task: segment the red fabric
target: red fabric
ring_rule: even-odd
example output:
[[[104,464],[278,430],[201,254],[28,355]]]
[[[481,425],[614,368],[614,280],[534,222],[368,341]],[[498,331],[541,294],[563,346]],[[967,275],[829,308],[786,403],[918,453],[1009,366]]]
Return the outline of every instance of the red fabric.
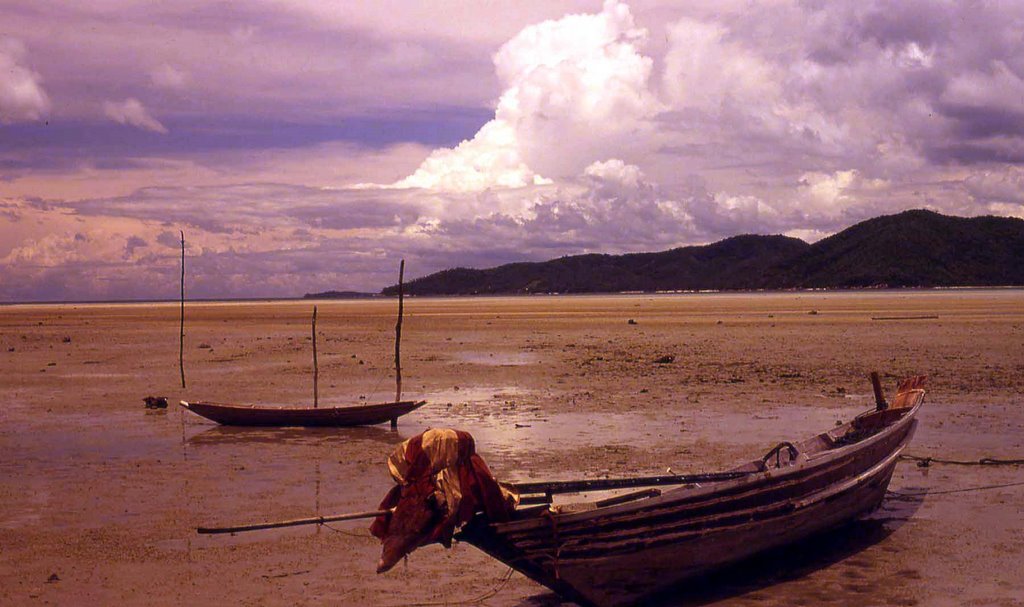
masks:
[[[434,477],[432,473],[433,463],[422,447],[423,433],[411,438],[404,446],[404,458],[410,467],[406,477],[406,484],[393,486],[379,505],[381,510],[395,510],[391,513],[374,518],[369,531],[384,542],[392,531],[394,516],[403,516],[413,509],[431,508],[434,515],[427,526],[409,548],[407,553],[420,546],[438,542],[448,547],[456,530],[471,519],[478,512],[483,512],[493,521],[507,521],[513,508],[507,501],[485,462],[475,452],[475,441],[471,435],[463,431],[456,431],[458,454],[454,472],[459,480],[462,497],[454,513],[440,508],[430,498],[435,490]]]
[[[375,517],[369,529],[372,535],[379,539],[383,539],[387,532],[391,517],[391,513]],[[396,485],[389,490],[389,491],[379,505],[378,510],[390,510],[398,505],[401,494],[402,486]]]

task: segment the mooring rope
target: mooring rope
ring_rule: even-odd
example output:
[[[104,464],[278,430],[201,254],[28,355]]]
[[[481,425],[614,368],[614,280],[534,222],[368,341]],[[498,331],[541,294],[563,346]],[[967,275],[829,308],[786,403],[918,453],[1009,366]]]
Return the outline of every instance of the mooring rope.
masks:
[[[918,462],[917,466],[923,468],[929,467],[933,464],[942,464],[964,466],[1019,466],[1024,465],[1024,458],[1013,458],[1009,459],[988,457],[983,457],[976,460],[962,460],[903,454],[900,459]],[[917,497],[933,495],[962,493],[1020,486],[1024,486],[1024,481],[944,490],[913,492],[886,491],[888,494],[899,497]]]
[[[1003,459],[988,457],[984,457],[977,460],[959,460],[920,456],[909,454],[900,455],[900,459],[915,461],[917,462],[918,467],[929,467],[932,463],[943,464],[969,466],[998,466],[1007,465],[1011,466],[1024,465],[1024,458],[1020,459]]]
[[[888,490],[887,493],[898,497],[913,497],[946,494],[962,493],[1005,488],[1020,486],[1024,486],[1024,481],[1018,482],[970,487],[947,490],[927,491],[907,493]]]

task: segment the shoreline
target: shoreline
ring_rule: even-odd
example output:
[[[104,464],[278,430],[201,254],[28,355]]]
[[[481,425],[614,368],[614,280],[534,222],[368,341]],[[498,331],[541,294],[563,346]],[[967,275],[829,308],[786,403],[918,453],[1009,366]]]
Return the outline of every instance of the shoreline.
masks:
[[[419,295],[403,294],[406,299],[434,300],[455,299],[554,298],[559,297],[585,298],[590,297],[667,296],[681,296],[736,295],[741,296],[800,294],[880,294],[946,292],[1024,291],[1024,285],[1002,285],[998,286],[942,286],[938,287],[832,288],[727,290],[694,290],[555,293],[514,293]],[[355,302],[370,303],[396,301],[398,296],[378,294],[370,296],[311,298],[304,297],[202,298],[185,298],[185,304],[264,304],[285,303]],[[22,301],[0,302],[0,309],[13,307],[46,306],[95,306],[180,305],[180,299],[141,299],[137,300],[78,300],[56,301]]]

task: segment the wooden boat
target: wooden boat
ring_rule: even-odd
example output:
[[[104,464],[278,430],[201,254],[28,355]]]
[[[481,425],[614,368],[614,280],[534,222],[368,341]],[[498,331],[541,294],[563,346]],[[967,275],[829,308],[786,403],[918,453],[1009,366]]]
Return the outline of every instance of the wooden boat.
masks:
[[[781,443],[764,457],[720,474],[520,484],[514,486],[525,495],[508,522],[493,522],[478,514],[456,536],[567,598],[585,605],[612,606],[634,604],[711,570],[835,527],[876,509],[882,501],[901,452],[911,440],[916,424],[916,415],[924,396],[923,377],[904,379],[892,404],[886,405],[875,382],[880,407],[801,443]],[[526,503],[549,502],[553,493],[601,489],[688,483],[669,490],[650,489],[597,502],[560,508]]]
[[[413,411],[426,404],[426,401],[406,401],[357,406],[335,407],[300,407],[280,408],[200,402],[191,402],[181,401],[180,405],[192,412],[223,425],[238,426],[273,426],[336,427],[370,425],[391,421],[395,426],[398,417]]]

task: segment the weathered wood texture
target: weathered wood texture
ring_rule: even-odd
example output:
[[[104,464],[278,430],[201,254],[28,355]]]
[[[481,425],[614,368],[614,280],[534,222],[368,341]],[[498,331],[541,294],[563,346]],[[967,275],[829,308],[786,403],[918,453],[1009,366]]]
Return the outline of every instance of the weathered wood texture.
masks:
[[[317,347],[317,333],[316,329],[317,313],[317,306],[314,305],[312,315],[312,338],[313,376],[314,408],[318,408],[318,370]]]
[[[521,508],[514,521],[493,524],[478,516],[457,536],[566,597],[586,605],[614,606],[632,604],[707,571],[837,526],[879,506],[900,454],[913,436],[916,414],[924,395],[918,380],[901,384],[901,408],[878,411],[794,445],[796,456],[785,450],[765,464],[760,458],[730,471],[741,476],[701,485],[685,485],[661,494],[616,505],[560,513],[544,507]]]

